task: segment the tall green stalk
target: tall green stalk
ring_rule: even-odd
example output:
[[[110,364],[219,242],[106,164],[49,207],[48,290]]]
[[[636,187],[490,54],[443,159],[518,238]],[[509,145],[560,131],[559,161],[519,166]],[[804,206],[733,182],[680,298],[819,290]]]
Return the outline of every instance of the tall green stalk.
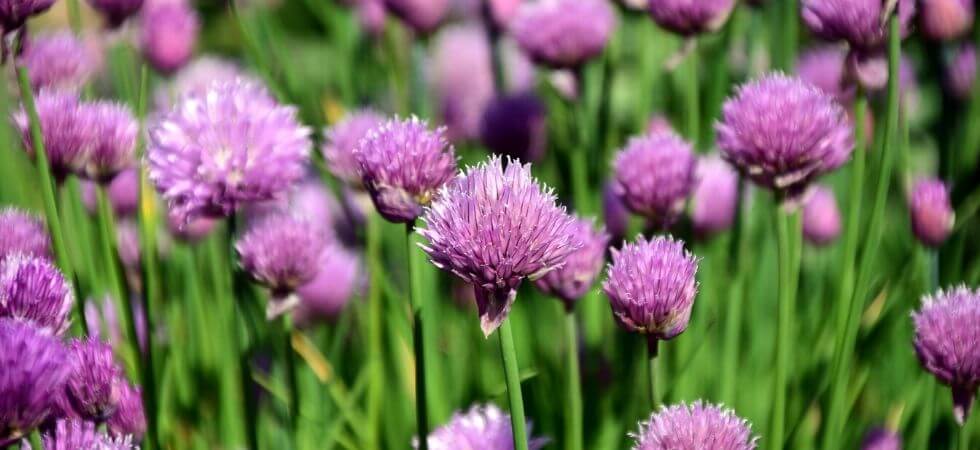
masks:
[[[413,253],[419,250],[414,244],[413,231],[414,222],[406,225],[405,237],[407,266],[409,273],[409,291],[412,314],[413,344],[415,363],[416,420],[419,450],[428,450],[427,436],[429,431],[428,420],[428,409],[427,404],[425,344],[423,322],[423,295],[427,294],[421,291],[421,285],[418,268],[414,262]]]
[[[649,401],[651,410],[656,410],[660,403],[656,387],[657,379],[657,361],[659,354],[659,342],[656,338],[648,337],[647,370],[647,378]]]
[[[525,415],[518,361],[510,322],[510,318],[506,318],[500,326],[497,332],[500,342],[500,346],[509,400],[511,423],[513,432],[514,450],[528,450],[528,441]]]
[[[958,434],[958,450],[970,450],[970,436],[969,421],[970,417],[968,415],[965,419],[963,424],[959,427]]]
[[[735,408],[737,399],[736,390],[738,375],[738,365],[740,354],[740,344],[742,328],[742,315],[747,286],[747,281],[751,270],[749,260],[751,254],[750,239],[752,231],[752,209],[747,207],[746,202],[741,202],[739,210],[738,222],[733,232],[735,241],[733,247],[735,254],[734,264],[729,269],[732,273],[731,294],[726,304],[725,325],[723,347],[721,358],[721,381],[720,396],[722,401],[730,407]],[[746,181],[742,181],[742,186],[739,190],[739,198],[744,198]]]
[[[699,147],[700,127],[700,110],[699,59],[699,55],[698,42],[696,37],[692,37],[689,42],[690,48],[690,52],[687,56],[688,72],[686,76],[686,84],[687,88],[685,113],[686,123],[686,135],[697,151]]]
[[[300,397],[298,381],[296,370],[295,357],[292,346],[292,324],[288,314],[284,314],[280,319],[281,327],[283,335],[283,353],[286,383],[288,395],[288,409],[290,425],[291,437],[294,447],[297,447],[298,439],[300,408]]]
[[[382,296],[383,280],[381,271],[383,270],[381,250],[382,238],[382,218],[376,213],[369,213],[366,234],[366,248],[369,270],[369,286],[367,304],[367,341],[369,360],[369,380],[367,390],[367,398],[366,417],[368,433],[371,439],[377,439],[381,431],[380,418],[385,386],[382,326],[383,314]],[[377,442],[369,442],[368,448],[379,448]]]
[[[569,310],[565,315],[566,359],[566,403],[565,450],[582,450],[583,444],[583,407],[578,350],[578,336],[576,318],[573,310]]]
[[[772,449],[782,449],[785,439],[785,428],[787,409],[787,395],[790,367],[790,348],[792,344],[793,312],[795,306],[800,252],[796,249],[801,231],[799,225],[799,216],[797,212],[787,213],[778,206],[775,210],[777,232],[778,262],[777,332],[775,346],[775,360],[773,388],[774,389],[771,422],[768,447]]]

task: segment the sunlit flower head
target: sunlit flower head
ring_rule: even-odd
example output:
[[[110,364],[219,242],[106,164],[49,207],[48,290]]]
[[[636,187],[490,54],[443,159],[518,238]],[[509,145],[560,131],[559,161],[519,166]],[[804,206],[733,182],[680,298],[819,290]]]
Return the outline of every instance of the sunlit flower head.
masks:
[[[722,450],[755,450],[757,438],[753,437],[750,424],[731,410],[697,400],[689,405],[684,403],[668,406],[664,406],[646,421],[641,423],[639,432],[631,435],[636,441],[633,450],[699,450],[703,449]]]
[[[605,49],[615,25],[615,15],[608,0],[543,0],[535,2],[526,2],[519,10],[510,25],[510,31],[520,45],[536,62],[555,68],[571,68],[580,66],[589,60],[599,55]]]
[[[428,448],[432,450],[514,450],[514,440],[510,416],[493,404],[471,406],[466,412],[456,412],[450,419],[448,423],[437,428],[430,433],[427,438]],[[529,450],[537,450],[541,448],[547,443],[547,439],[529,437],[528,446]],[[412,446],[417,449],[419,445],[416,439]],[[530,423],[527,432],[530,434]]]

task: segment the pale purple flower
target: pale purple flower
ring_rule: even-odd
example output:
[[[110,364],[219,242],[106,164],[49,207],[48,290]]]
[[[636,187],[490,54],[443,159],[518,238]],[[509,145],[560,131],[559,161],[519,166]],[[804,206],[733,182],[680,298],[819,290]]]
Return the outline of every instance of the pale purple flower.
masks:
[[[744,419],[736,415],[732,410],[698,400],[690,404],[683,403],[662,407],[646,421],[640,424],[639,432],[630,435],[637,441],[632,450],[755,450],[758,439],[752,436],[751,425]]]
[[[649,10],[656,23],[662,27],[675,33],[685,36],[691,36],[703,33],[717,31],[727,20],[735,6],[735,0],[649,0]]]
[[[167,212],[167,225],[168,229],[173,236],[183,241],[193,243],[201,240],[208,236],[214,229],[218,223],[217,219],[210,217],[198,217],[187,220],[172,211]]]
[[[140,268],[141,254],[139,224],[134,220],[129,218],[117,222],[116,231],[116,241],[117,251],[120,261],[126,269],[138,272]]]
[[[21,28],[29,17],[39,14],[47,10],[54,4],[55,0],[5,0],[0,3],[0,26],[2,30],[1,34],[5,35]]]
[[[85,420],[102,423],[114,414],[118,406],[121,394],[119,385],[123,375],[122,369],[115,361],[112,346],[95,338],[85,340],[72,340],[68,346],[69,354],[65,363],[71,368],[64,390],[64,407]]]
[[[713,155],[700,158],[695,173],[695,185],[691,198],[690,219],[695,230],[699,235],[706,236],[726,230],[732,226],[737,212],[739,187],[739,178],[737,172],[719,156]]]
[[[69,372],[65,362],[67,355],[66,349],[55,337],[40,331],[33,326],[13,319],[0,318],[0,367],[4,367],[0,372],[0,446],[5,446],[17,441],[45,420],[51,412],[57,408],[56,397],[63,387]]]
[[[0,317],[7,317],[30,323],[42,331],[55,335],[62,335],[69,325],[69,316],[74,300],[74,293],[71,285],[57,268],[47,259],[19,254],[14,254],[0,261]]]
[[[376,37],[383,33],[385,24],[387,17],[387,11],[383,0],[358,0],[354,6],[360,24],[362,28],[368,35]]]
[[[324,251],[318,264],[318,270],[315,277],[295,290],[300,300],[294,313],[300,322],[307,323],[319,320],[335,318],[342,312],[353,295],[362,287],[364,280],[360,259],[356,254],[338,244],[334,244],[327,247]]]
[[[655,114],[650,119],[647,125],[647,129],[646,133],[652,135],[652,134],[667,133],[676,133],[676,132],[667,117],[661,114]]]
[[[509,23],[517,14],[524,0],[490,0],[485,3],[488,10],[489,16],[493,21],[494,25],[500,28],[506,28]]]
[[[320,181],[312,178],[299,183],[290,196],[286,211],[290,212],[293,216],[302,218],[321,230],[323,234],[330,236],[331,241],[335,227],[340,221],[341,207],[331,191]]]
[[[938,40],[951,40],[963,36],[969,31],[974,19],[974,6],[972,0],[918,0],[918,15],[921,31],[928,38]]]
[[[977,65],[975,48],[973,45],[965,44],[958,49],[946,70],[946,85],[949,91],[957,98],[961,100],[965,100],[969,99],[972,93],[974,86]]]
[[[868,91],[882,91],[886,88],[889,77],[888,70],[888,59],[885,51],[880,49],[866,52],[858,51],[851,51],[847,58],[846,65],[850,75]],[[917,81],[914,66],[908,56],[902,55],[899,67],[899,78],[900,92],[906,97],[917,88]]]
[[[292,183],[304,176],[311,146],[309,128],[300,125],[296,108],[281,105],[261,86],[240,79],[229,82],[215,82],[202,94],[187,94],[170,113],[163,115],[149,130],[150,139],[147,158],[150,179],[168,202],[172,211],[184,221],[202,216],[219,217],[231,215],[244,203],[267,200],[282,196]]]
[[[94,423],[87,421],[75,419],[62,419],[57,421],[53,430],[42,436],[43,450],[135,450],[139,448],[132,445],[130,436],[122,436],[113,438],[98,431]]]
[[[535,162],[541,160],[546,150],[547,136],[546,108],[532,92],[523,94],[507,95],[496,98],[488,105],[483,113],[480,136],[482,142],[492,153],[513,157],[524,161]]]
[[[453,147],[446,142],[444,127],[431,131],[425,121],[413,117],[407,120],[393,119],[372,130],[360,141],[354,155],[359,165],[363,183],[370,194],[377,210],[387,220],[398,223],[410,223],[422,214],[423,208],[431,202],[440,188],[454,176],[456,171],[456,159]]]
[[[140,11],[144,4],[144,0],[87,0],[87,3],[95,10],[104,16],[109,27],[115,28],[122,24],[126,19]]]
[[[980,380],[980,328],[980,291],[962,286],[946,290],[941,290],[932,295],[924,296],[921,309],[912,314],[915,329],[914,346],[920,363],[942,383],[951,387],[954,407],[954,417],[961,426],[969,415]]]
[[[44,222],[38,217],[25,211],[12,207],[0,208],[0,262],[11,255],[20,254],[45,258],[51,258],[51,243]]]
[[[802,193],[811,181],[847,162],[853,150],[852,127],[842,107],[820,89],[799,79],[779,74],[770,74],[740,87],[736,95],[724,103],[721,120],[716,126],[719,146],[724,158],[755,183],[773,190],[788,200]]]
[[[416,32],[420,34],[429,34],[437,28],[447,15],[451,5],[449,0],[384,0],[389,11],[403,21]]]
[[[803,205],[802,219],[803,237],[810,243],[817,246],[822,246],[830,244],[840,235],[842,226],[840,212],[833,191],[823,186],[816,186],[810,192]]]
[[[863,441],[861,450],[902,450],[902,440],[900,435],[894,431],[883,428],[875,428],[868,433]]]
[[[568,312],[572,311],[576,301],[583,297],[592,287],[603,267],[605,262],[605,254],[609,244],[610,237],[601,229],[596,229],[592,220],[577,218],[568,232],[573,235],[573,240],[581,242],[582,246],[577,250],[568,255],[564,265],[547,273],[535,282],[535,286],[546,294],[556,297],[564,303]]]
[[[670,131],[632,138],[614,159],[614,188],[626,206],[633,212],[646,218],[659,228],[668,228],[683,210],[685,203],[695,184],[695,173],[696,161],[691,144]]]
[[[427,437],[428,448],[432,450],[514,450],[514,440],[510,416],[493,404],[485,405],[475,405],[465,412],[456,412],[450,419],[448,423],[433,430]],[[547,443],[547,439],[529,437],[528,446],[529,450],[537,450],[541,448]],[[413,443],[413,448],[420,448],[416,438]],[[528,434],[532,428],[528,422]]]
[[[69,31],[60,31],[53,33],[36,36],[26,42],[24,50],[19,56],[20,63],[27,69],[32,87],[36,90],[48,88],[75,92],[85,85],[99,69],[99,57],[89,44],[82,41]]]
[[[924,178],[919,180],[913,185],[908,202],[911,226],[915,237],[924,245],[930,247],[939,247],[946,240],[953,230],[955,219],[955,213],[952,207],[948,190],[944,182],[938,179],[930,178]]]
[[[202,56],[193,60],[174,74],[170,81],[157,89],[154,95],[154,106],[161,111],[167,111],[181,98],[189,94],[203,94],[212,83],[221,81],[229,82],[239,78],[245,78],[257,83],[257,79],[253,79],[242,69],[232,61],[213,56]]]
[[[131,168],[122,171],[110,181],[105,188],[110,203],[116,215],[126,217],[135,215],[139,206],[139,169]],[[99,187],[96,183],[86,180],[82,180],[81,186],[82,201],[89,212],[93,214],[97,213],[97,191]]]
[[[94,131],[89,123],[86,123],[78,113],[79,103],[75,94],[50,90],[42,90],[36,95],[35,102],[44,144],[52,174],[59,180],[64,180],[69,174],[82,172],[89,152],[89,145],[93,138]],[[29,121],[26,111],[22,108],[13,115],[14,122],[20,132],[25,148],[32,157],[35,156]]]
[[[616,192],[615,181],[608,181],[603,188],[603,220],[607,231],[610,235],[613,241],[621,241],[626,235],[628,231],[630,218],[630,211]]]
[[[872,49],[880,47],[884,44],[888,35],[887,23],[882,19],[884,2],[880,0],[801,0],[801,15],[804,22],[815,35],[823,39],[832,41],[843,40],[849,42],[852,47],[860,49]],[[899,0],[897,7],[902,33],[906,33],[915,11],[915,0]]]
[[[615,24],[615,16],[611,6],[607,0],[542,0],[535,2],[528,2],[522,5],[510,25],[510,31],[520,45],[536,62],[555,68],[574,68],[601,54],[608,42]]]
[[[89,152],[85,162],[84,174],[88,178],[101,183],[107,183],[122,171],[135,165],[135,158],[137,135],[139,131],[139,125],[136,119],[128,107],[122,104],[108,101],[98,101],[98,102],[82,104],[78,110],[82,120],[91,127],[93,132],[89,146]]]
[[[361,185],[360,167],[354,155],[356,149],[361,140],[372,130],[385,123],[386,118],[372,110],[366,109],[353,112],[324,130],[324,142],[321,149],[328,168],[332,174],[347,183],[354,185]]]
[[[196,13],[191,6],[181,1],[164,1],[148,5],[142,13],[140,23],[140,47],[145,60],[158,71],[167,74],[175,72],[186,64],[191,58],[197,41],[200,24]]]
[[[612,249],[612,261],[607,268],[607,278],[603,284],[603,289],[609,298],[615,319],[625,329],[646,335],[650,342],[673,339],[687,328],[698,287],[695,276],[698,269],[698,260],[684,248],[684,242],[668,237],[658,236],[649,241],[640,235],[636,243],[625,243],[621,250]]]
[[[432,83],[439,100],[441,118],[446,127],[450,139],[456,141],[475,138],[479,134],[481,117],[486,106],[493,98],[495,92],[493,69],[491,62],[491,50],[486,31],[482,26],[475,24],[449,26],[440,32],[435,43],[431,72]]]
[[[842,47],[834,45],[827,45],[808,49],[802,54],[797,62],[796,73],[802,80],[819,88],[842,105],[849,105],[854,99],[856,92],[854,84],[848,79],[845,69],[845,62],[847,58],[847,52]]]
[[[115,413],[106,421],[107,429],[111,435],[117,437],[131,436],[136,441],[141,440],[146,430],[146,420],[143,406],[141,389],[126,382],[119,383],[119,399],[118,406]]]
[[[471,168],[443,187],[438,197],[426,211],[423,217],[425,227],[417,231],[429,241],[423,248],[437,267],[452,272],[474,286],[482,330],[487,337],[503,322],[516,298],[517,289],[524,278],[535,280],[564,264],[567,257],[582,246],[570,232],[575,220],[557,202],[552,190],[542,187],[531,175],[530,165],[523,165],[517,161],[509,161],[506,168],[498,156]]]

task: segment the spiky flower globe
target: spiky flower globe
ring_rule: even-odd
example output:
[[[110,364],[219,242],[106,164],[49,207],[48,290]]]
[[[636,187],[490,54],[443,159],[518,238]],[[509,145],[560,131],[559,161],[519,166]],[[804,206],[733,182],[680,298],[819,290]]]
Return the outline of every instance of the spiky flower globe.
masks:
[[[106,421],[108,432],[115,437],[131,436],[136,441],[140,441],[145,433],[146,429],[146,421],[143,407],[141,389],[126,382],[119,383],[119,399],[118,406],[115,413]]]
[[[735,6],[735,0],[649,0],[649,10],[653,18],[658,25],[675,33],[685,36],[691,36],[707,32],[717,31],[727,20]]]
[[[495,154],[509,156],[525,161],[536,162],[543,158],[547,142],[546,108],[533,93],[521,93],[521,94],[501,96],[490,102],[485,109],[481,121],[480,139],[486,147]]]
[[[6,35],[15,31],[21,28],[29,17],[39,14],[47,10],[54,4],[55,0],[5,0],[0,2],[0,34]]]
[[[352,185],[361,185],[360,167],[354,155],[356,149],[361,140],[372,130],[385,123],[386,119],[375,111],[366,109],[353,112],[324,130],[324,142],[321,149],[328,168],[333,175]]]
[[[449,0],[383,0],[389,11],[403,21],[417,33],[422,34],[428,34],[434,31],[440,24],[448,14],[451,5]]]
[[[95,10],[100,13],[105,17],[107,24],[110,28],[115,28],[122,24],[126,19],[140,11],[144,4],[144,0],[87,0],[88,4]]]
[[[42,436],[43,450],[134,450],[138,448],[132,445],[131,438],[127,436],[113,437],[108,436],[97,430],[96,426],[93,422],[75,419],[61,419],[56,422],[54,429]]]
[[[19,56],[20,63],[27,69],[31,85],[36,90],[48,88],[58,90],[77,92],[99,70],[99,57],[91,47],[69,31],[61,31],[38,36],[26,41],[24,50]]]
[[[952,207],[948,190],[944,182],[938,179],[925,178],[917,181],[912,188],[908,202],[911,226],[915,236],[923,245],[934,248],[941,246],[953,231],[955,219],[955,212]]]
[[[86,420],[101,423],[111,417],[117,409],[121,394],[119,385],[123,375],[122,369],[115,361],[112,347],[96,338],[92,337],[84,340],[75,339],[68,344],[69,354],[66,364],[70,367],[70,374],[65,387],[63,405],[74,414]]]
[[[721,120],[716,126],[719,146],[723,156],[744,175],[760,186],[768,188],[785,200],[793,199],[803,192],[812,181],[844,164],[853,152],[852,127],[841,106],[822,90],[797,78],[776,73],[768,75],[740,87],[734,97],[726,101],[723,107]]]
[[[39,217],[16,208],[9,207],[0,209],[0,263],[10,255],[19,254],[50,259],[52,255],[50,239],[44,223]]]
[[[167,74],[172,73],[183,67],[191,58],[197,41],[200,24],[199,18],[193,8],[184,1],[164,1],[147,6],[142,13],[140,24],[140,47],[145,60],[158,71]]]
[[[833,191],[823,186],[816,186],[809,194],[803,206],[802,220],[803,224],[803,237],[810,243],[817,246],[823,246],[832,243],[840,234],[842,226],[840,212]]]
[[[281,197],[292,184],[304,176],[311,146],[310,129],[301,125],[295,107],[279,105],[265,88],[244,80],[214,82],[204,93],[186,95],[172,111],[162,116],[149,130],[150,139],[147,158],[149,177],[175,214],[184,222],[197,217],[221,217],[231,215],[243,204]]]
[[[651,351],[655,351],[657,341],[673,339],[687,328],[698,287],[695,275],[698,269],[698,259],[684,248],[684,242],[670,237],[658,236],[648,241],[641,235],[635,243],[626,243],[620,250],[612,249],[612,262],[608,265],[607,276],[602,288],[609,298],[615,319],[624,329],[645,335],[651,346]]]
[[[43,142],[53,176],[60,181],[65,179],[71,173],[82,173],[88,156],[89,143],[93,140],[94,131],[90,124],[85,121],[83,116],[78,113],[79,103],[75,94],[50,90],[42,90],[36,95],[35,103],[39,119]],[[25,148],[33,158],[34,148],[28,116],[25,110],[22,108],[13,115],[14,122],[20,132]]]
[[[640,137],[632,138],[616,157],[614,163],[614,188],[624,203],[633,212],[646,218],[656,227],[662,229],[669,227],[683,210],[686,201],[694,187],[696,160],[691,145],[672,132],[659,132]]]
[[[516,297],[517,289],[524,279],[535,280],[564,264],[568,256],[581,247],[571,232],[575,219],[559,206],[552,190],[543,187],[532,177],[530,166],[511,159],[506,166],[498,156],[487,161],[471,168],[442,188],[437,200],[432,203],[423,216],[424,227],[417,231],[429,241],[422,247],[434,265],[455,274],[474,287],[482,330],[487,337],[503,323]]]
[[[576,68],[602,53],[608,42],[615,24],[615,16],[611,6],[607,0],[544,0],[536,2],[526,2],[519,10],[510,25],[510,31],[518,43],[530,57],[538,63],[554,68]]]
[[[921,365],[942,383],[950,387],[952,391],[954,417],[960,425],[964,423],[971,410],[978,386],[980,386],[980,346],[975,344],[980,341],[980,291],[962,286],[946,290],[941,290],[932,295],[924,296],[921,309],[912,314],[915,330],[914,347]]]
[[[862,443],[861,450],[902,450],[903,446],[901,436],[894,431],[883,428],[875,428],[866,435]]]
[[[946,71],[946,75],[945,80],[947,89],[957,98],[961,100],[966,100],[970,98],[973,88],[976,72],[976,53],[974,45],[964,44],[956,52]]]
[[[974,20],[974,6],[972,0],[920,0],[918,4],[920,29],[927,38],[938,40],[951,40],[962,36],[968,32]]]
[[[55,335],[62,335],[68,327],[71,308],[74,303],[74,294],[71,286],[58,269],[46,259],[16,253],[0,262],[0,317],[7,317],[32,324],[40,330]]]
[[[841,105],[849,105],[854,99],[856,92],[853,82],[848,79],[845,69],[845,64],[847,57],[847,52],[841,47],[833,45],[810,48],[800,56],[796,66],[796,74],[802,80],[819,88],[832,97]]]
[[[337,244],[329,246],[322,254],[317,273],[309,282],[297,288],[296,292],[300,300],[294,314],[300,318],[299,322],[308,323],[318,320],[336,318],[343,310],[355,292],[360,289],[363,281],[363,273],[358,255]]]
[[[428,448],[432,450],[514,450],[514,440],[510,416],[493,404],[486,405],[475,405],[465,412],[456,412],[447,424],[437,428],[430,433],[427,438]],[[539,438],[529,438],[528,445],[529,450],[537,450],[541,448],[547,443],[547,439]],[[413,443],[413,448],[420,448],[417,439]],[[528,427],[529,434],[531,426],[529,422]]]
[[[885,2],[878,0],[801,0],[801,15],[804,22],[817,37],[830,41],[846,40],[854,49],[869,50],[883,46],[888,35],[887,23],[882,19]],[[903,34],[907,32],[909,24],[915,13],[915,0],[899,0],[897,4],[900,26]]]
[[[755,450],[757,438],[753,437],[750,424],[735,414],[732,410],[698,400],[690,404],[681,403],[669,406],[664,406],[646,421],[640,424],[640,430],[631,436],[636,440],[633,450],[699,450],[703,449],[722,450]]]
[[[89,153],[86,159],[84,173],[90,179],[105,184],[109,182],[121,172],[135,165],[135,157],[137,136],[139,132],[139,124],[129,108],[123,104],[105,101],[80,105],[79,114],[86,116],[83,120],[93,128],[94,133],[90,142]]]
[[[431,131],[425,121],[414,117],[405,120],[393,119],[372,130],[360,141],[354,155],[359,165],[363,184],[370,194],[377,210],[387,220],[397,223],[411,223],[422,214],[423,208],[432,201],[441,186],[453,178],[456,171],[456,158],[453,147],[446,142],[444,127]]]
[[[67,351],[57,338],[41,331],[30,324],[8,318],[0,318],[0,367],[4,367],[0,372],[0,447],[9,445],[23,437],[45,420],[56,407],[56,400],[69,373],[66,363]]]
[[[565,265],[549,272],[535,282],[535,286],[546,294],[556,297],[564,303],[568,312],[572,311],[576,301],[583,297],[592,287],[605,262],[605,254],[610,239],[603,229],[597,229],[591,220],[577,218],[569,231],[574,236],[573,240],[583,243],[582,247],[567,256]]]
[[[702,236],[708,236],[725,230],[731,227],[734,221],[738,205],[739,185],[738,175],[734,169],[718,155],[712,155],[699,159],[695,173],[695,186],[691,195],[690,218],[695,231]]]

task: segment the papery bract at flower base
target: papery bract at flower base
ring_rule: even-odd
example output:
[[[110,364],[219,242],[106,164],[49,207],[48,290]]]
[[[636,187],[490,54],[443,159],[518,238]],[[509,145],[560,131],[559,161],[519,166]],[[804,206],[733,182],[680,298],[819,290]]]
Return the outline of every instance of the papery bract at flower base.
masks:
[[[9,318],[0,318],[0,367],[4,367],[0,372],[0,446],[5,446],[17,441],[45,420],[57,408],[56,400],[69,374],[69,368],[65,363],[67,352],[64,346],[54,336],[41,332],[31,325]]]
[[[0,261],[0,317],[6,317],[30,323],[42,331],[54,335],[62,335],[69,325],[69,315],[74,302],[74,293],[71,285],[57,268],[47,259],[19,254],[14,254]]]
[[[639,432],[630,435],[637,441],[632,450],[755,450],[758,438],[752,437],[750,424],[730,410],[698,400],[690,404],[679,404],[663,407],[652,415],[647,421],[641,423]]]
[[[433,430],[427,437],[428,448],[432,450],[514,450],[514,440],[510,416],[493,404],[471,406],[466,412],[458,412],[453,415],[448,423]],[[529,438],[528,445],[529,450],[537,450],[541,448],[547,443],[547,439],[541,438]],[[419,448],[419,443],[417,437],[413,443],[413,448]],[[531,427],[529,422],[527,427],[530,434]]]

